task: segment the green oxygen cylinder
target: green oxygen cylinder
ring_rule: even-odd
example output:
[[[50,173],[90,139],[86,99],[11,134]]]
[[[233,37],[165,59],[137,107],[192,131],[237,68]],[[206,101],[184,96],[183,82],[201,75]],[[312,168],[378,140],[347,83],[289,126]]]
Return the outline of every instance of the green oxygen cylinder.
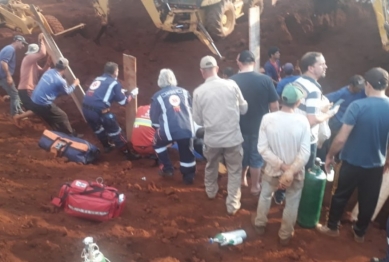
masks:
[[[321,158],[316,158],[315,162],[314,167],[306,171],[305,175],[304,186],[302,192],[298,213],[297,222],[301,227],[306,228],[314,228],[318,224],[320,217],[321,213],[321,209],[324,195],[326,183],[326,176],[320,167],[320,166],[324,164],[320,159]]]

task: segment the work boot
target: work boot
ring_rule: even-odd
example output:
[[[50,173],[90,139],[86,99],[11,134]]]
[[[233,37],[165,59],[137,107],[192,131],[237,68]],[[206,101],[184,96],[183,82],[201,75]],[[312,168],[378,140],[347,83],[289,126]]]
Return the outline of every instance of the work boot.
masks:
[[[324,225],[318,224],[316,228],[318,232],[319,232],[325,235],[333,237],[338,237],[339,235],[340,234],[338,228],[337,230],[333,230]]]
[[[126,159],[129,160],[137,160],[141,158],[141,156],[140,155],[130,151],[126,152],[125,153]]]
[[[189,185],[193,184],[194,178],[192,175],[183,175],[183,180],[184,184]]]
[[[173,176],[173,171],[165,171],[161,169],[159,171],[159,175],[164,176],[162,177],[169,176],[169,177]]]
[[[255,232],[260,236],[264,235],[266,230],[266,227],[264,226],[259,226],[255,225],[256,213],[252,213],[251,216],[251,223],[254,228]]]
[[[354,228],[354,226],[351,227],[351,228],[354,238],[355,242],[360,243],[364,243],[364,236],[358,236],[355,231]]]
[[[112,151],[115,147],[115,145],[110,143],[109,143],[105,146],[104,147],[104,153],[108,153]]]

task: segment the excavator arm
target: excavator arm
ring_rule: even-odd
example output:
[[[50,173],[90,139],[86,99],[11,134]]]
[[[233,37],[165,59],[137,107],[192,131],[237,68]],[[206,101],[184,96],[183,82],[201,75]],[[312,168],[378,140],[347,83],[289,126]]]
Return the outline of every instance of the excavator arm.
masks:
[[[109,1],[111,0],[92,0],[93,2],[93,6],[96,12],[100,18],[101,20],[101,27],[99,31],[99,32],[94,40],[94,41],[96,44],[100,44],[100,39],[101,37],[107,29],[108,25],[109,13],[110,12],[109,7]]]
[[[389,33],[389,15],[388,17],[389,5],[388,7],[389,1],[387,0],[377,0],[373,1],[369,1],[372,3],[373,7],[375,13],[379,32],[383,48],[385,51],[389,51],[389,41],[388,37]]]

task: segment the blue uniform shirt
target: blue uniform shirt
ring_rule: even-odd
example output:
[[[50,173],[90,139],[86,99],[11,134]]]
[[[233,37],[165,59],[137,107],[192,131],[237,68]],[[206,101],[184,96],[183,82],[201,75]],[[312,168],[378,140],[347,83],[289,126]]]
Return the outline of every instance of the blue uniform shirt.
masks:
[[[121,105],[125,105],[127,101],[127,97],[122,93],[122,87],[120,83],[114,78],[108,74],[104,74],[96,78],[92,83],[86,93],[84,97],[83,103],[87,105],[91,106],[97,109],[105,109],[110,107],[112,102],[115,101]]]
[[[31,100],[36,104],[41,105],[49,105],[60,95],[65,94],[69,94],[73,92],[76,87],[72,85],[68,86],[65,80],[59,73],[56,69],[50,69],[44,73],[34,90],[31,96]]]
[[[277,82],[280,81],[280,75],[281,69],[280,62],[278,59],[276,62],[277,68],[278,66],[278,72],[277,70],[273,64],[272,64],[269,59],[264,65],[265,74],[269,76],[275,81]]]
[[[371,97],[366,97],[368,98],[358,100],[351,103],[344,115],[342,122],[345,124],[353,126],[353,128],[348,138],[340,155],[340,159],[348,162],[353,165],[365,168],[383,167],[386,159],[386,153],[388,145],[389,131],[389,123],[387,113],[389,110],[389,98]]]
[[[150,117],[153,127],[158,130],[158,135],[164,140],[171,141],[195,137],[194,125],[192,115],[192,101],[189,92],[183,88],[170,86],[163,88],[155,94],[153,95],[150,110]]]
[[[0,61],[3,61],[7,63],[8,65],[8,69],[11,75],[13,75],[15,70],[16,65],[15,48],[11,45],[6,45],[0,52]],[[0,78],[6,78],[6,74],[0,65]]]

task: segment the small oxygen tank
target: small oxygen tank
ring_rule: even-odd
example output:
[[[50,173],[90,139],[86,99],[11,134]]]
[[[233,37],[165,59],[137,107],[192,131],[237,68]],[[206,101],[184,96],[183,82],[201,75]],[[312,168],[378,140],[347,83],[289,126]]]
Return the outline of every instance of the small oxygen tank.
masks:
[[[306,228],[314,228],[318,223],[320,218],[322,205],[327,179],[326,175],[320,167],[323,163],[321,162],[320,158],[316,158],[315,163],[312,169],[306,171],[305,175],[304,186],[302,192],[298,213],[297,222],[301,227]]]
[[[83,241],[83,242],[85,246],[81,255],[81,259],[82,257],[84,260],[84,262],[107,262],[107,261],[103,254],[100,252],[98,247],[96,243],[95,244],[92,237],[86,237]]]
[[[236,230],[234,231],[226,232],[217,234],[214,238],[210,238],[209,241],[209,243],[217,243],[221,246],[232,245],[237,245],[243,243],[243,240],[247,238],[247,235],[245,231],[243,230]]]

